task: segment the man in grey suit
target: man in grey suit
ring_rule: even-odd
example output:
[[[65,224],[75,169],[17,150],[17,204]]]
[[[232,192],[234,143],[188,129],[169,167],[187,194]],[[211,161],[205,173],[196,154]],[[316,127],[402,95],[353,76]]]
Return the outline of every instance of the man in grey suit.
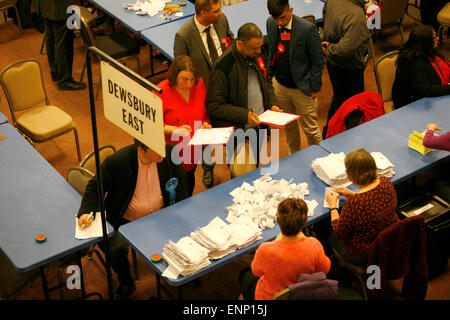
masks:
[[[219,0],[196,0],[195,7],[196,14],[185,23],[178,31],[175,36],[174,47],[174,57],[182,55],[190,56],[194,62],[205,84],[208,89],[210,73],[215,62],[221,55],[233,42],[234,36],[229,27],[228,20],[221,10],[221,5]],[[214,184],[213,173],[214,164],[207,164],[206,162],[212,163],[212,159],[208,159],[202,162],[202,167],[204,171],[203,182],[206,187],[210,187]]]

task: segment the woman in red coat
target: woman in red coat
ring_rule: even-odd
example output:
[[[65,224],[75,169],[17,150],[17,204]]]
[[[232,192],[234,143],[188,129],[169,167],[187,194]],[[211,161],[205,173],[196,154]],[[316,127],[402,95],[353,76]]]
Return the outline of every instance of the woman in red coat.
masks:
[[[164,128],[164,133],[167,141],[177,145],[180,152],[180,156],[189,181],[189,195],[192,195],[195,184],[195,174],[196,164],[194,160],[194,147],[188,147],[187,144],[197,128],[211,128],[209,117],[205,108],[206,89],[202,79],[200,77],[196,67],[190,57],[182,55],[176,58],[168,69],[167,78],[158,85],[164,91],[159,95],[162,100],[163,106]],[[195,152],[201,154],[201,147],[196,147]]]

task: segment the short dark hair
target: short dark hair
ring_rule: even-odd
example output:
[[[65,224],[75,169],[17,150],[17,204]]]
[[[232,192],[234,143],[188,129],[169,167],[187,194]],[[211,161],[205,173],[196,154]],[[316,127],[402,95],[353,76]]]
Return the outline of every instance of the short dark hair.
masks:
[[[280,16],[283,12],[285,10],[286,6],[289,6],[289,0],[268,0],[267,3],[268,10],[270,15],[274,18],[276,18]]]
[[[219,2],[219,0],[196,0],[195,3],[195,12],[197,15],[200,14],[201,10],[208,12],[211,10],[212,4],[215,4]]]
[[[188,71],[193,72],[196,84],[197,83],[198,83],[200,76],[196,66],[191,58],[191,57],[184,55],[180,55],[175,58],[173,62],[170,66],[167,72],[167,78],[169,81],[169,85],[173,88],[176,84],[176,82],[178,74],[182,71]]]
[[[253,38],[262,38],[263,36],[262,32],[256,24],[249,22],[250,23],[246,23],[239,28],[238,32],[237,39],[245,42],[248,41]]]
[[[279,203],[277,213],[277,220],[282,234],[286,236],[294,236],[298,234],[304,226],[307,220],[308,208],[304,200],[297,198],[288,198]]]
[[[147,145],[146,145],[140,141],[138,139],[134,138],[134,143],[136,147],[141,147],[145,152],[148,148],[149,149]]]
[[[361,147],[360,149],[354,150],[348,153],[345,158],[344,162],[348,178],[353,182],[361,186],[367,185],[373,182],[377,177],[377,168],[376,163],[374,159],[371,154]]]

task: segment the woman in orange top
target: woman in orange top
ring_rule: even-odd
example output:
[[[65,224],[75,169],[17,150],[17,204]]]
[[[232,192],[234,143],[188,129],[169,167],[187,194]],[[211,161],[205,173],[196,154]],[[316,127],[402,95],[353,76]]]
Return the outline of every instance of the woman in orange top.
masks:
[[[157,85],[164,91],[159,95],[163,102],[164,132],[166,141],[178,145],[184,168],[187,174],[189,185],[189,197],[193,193],[195,182],[195,174],[196,164],[194,161],[194,147],[187,147],[188,142],[198,128],[211,128],[209,117],[207,113],[205,105],[206,93],[206,88],[191,58],[184,55],[176,57],[169,69],[167,75],[167,79]],[[190,156],[183,157],[183,152],[190,152]],[[199,147],[195,152],[201,152],[201,147]]]
[[[331,263],[330,259],[325,255],[324,250],[321,244],[316,238],[305,236],[301,231],[307,220],[307,215],[308,209],[306,203],[301,199],[289,198],[284,200],[279,204],[277,212],[277,219],[281,232],[274,241],[262,243],[255,253],[254,259],[251,265],[251,270],[248,268],[243,270],[239,278],[244,298],[248,300],[271,300],[274,295],[291,284],[297,283],[301,274],[312,274],[318,272],[328,273],[330,269]]]

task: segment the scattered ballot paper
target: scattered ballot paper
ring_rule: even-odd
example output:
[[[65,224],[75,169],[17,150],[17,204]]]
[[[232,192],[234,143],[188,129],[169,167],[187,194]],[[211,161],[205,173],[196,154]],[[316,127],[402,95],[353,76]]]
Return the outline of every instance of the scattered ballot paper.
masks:
[[[137,0],[134,4],[130,3],[131,4],[124,4],[123,7],[128,10],[130,11],[134,11],[138,15],[148,15],[152,17],[158,14],[158,12],[162,11],[167,3],[171,1],[172,0]]]
[[[424,137],[426,131],[420,133],[415,130],[413,130],[413,134],[409,135],[408,147],[424,155],[434,150],[435,149],[428,148],[423,145],[423,141]]]
[[[298,115],[282,112],[278,112],[270,110],[266,110],[266,111],[258,115],[260,122],[269,125],[281,128],[294,121],[300,118],[300,116]]]
[[[326,199],[326,194],[329,192],[333,194],[336,194],[335,188],[331,187],[326,187],[325,189],[325,193],[323,207],[327,208],[331,208],[330,207],[327,202]],[[339,196],[337,202],[336,207],[339,208]]]
[[[196,130],[193,136],[188,145],[223,145],[227,144],[230,137],[234,130],[234,127],[225,127],[221,128],[201,129]]]
[[[102,229],[101,214],[100,212],[96,212],[96,217],[92,222],[90,226],[83,228],[81,228],[78,224],[78,219],[76,216],[75,219],[76,228],[75,233],[75,238],[78,239],[85,239],[98,237],[102,237],[103,235]],[[109,233],[109,229],[107,225],[107,233]]]

